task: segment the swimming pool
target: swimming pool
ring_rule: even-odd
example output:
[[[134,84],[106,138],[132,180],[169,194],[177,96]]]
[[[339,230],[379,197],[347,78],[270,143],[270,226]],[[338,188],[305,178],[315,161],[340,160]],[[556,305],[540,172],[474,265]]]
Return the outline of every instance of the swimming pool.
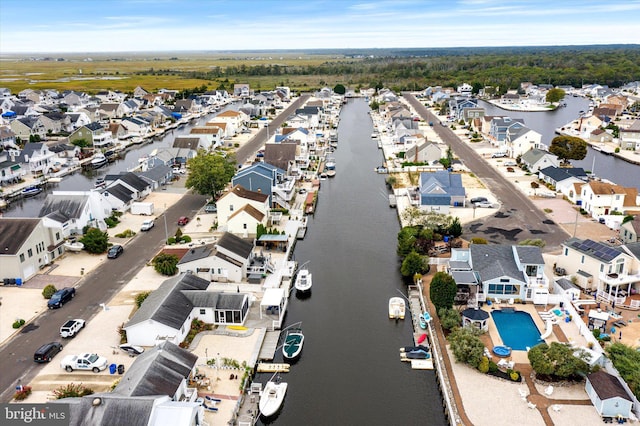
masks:
[[[540,338],[540,333],[532,318],[528,313],[520,311],[500,310],[493,310],[491,315],[505,346],[512,348],[512,350],[525,350],[543,342]]]

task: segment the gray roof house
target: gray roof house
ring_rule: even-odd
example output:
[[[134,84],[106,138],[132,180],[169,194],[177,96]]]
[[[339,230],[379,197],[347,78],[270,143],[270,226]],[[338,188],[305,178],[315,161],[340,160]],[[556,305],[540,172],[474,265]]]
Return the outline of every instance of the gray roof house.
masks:
[[[462,184],[462,178],[460,174],[444,171],[421,173],[419,190],[420,194],[420,208],[445,214],[449,214],[450,206],[455,205],[463,206],[465,201],[465,189]]]
[[[522,165],[526,167],[530,172],[535,173],[542,169],[549,167],[559,167],[559,162],[558,157],[544,150],[533,148],[521,155],[521,161]]]
[[[106,232],[107,226],[104,219],[111,215],[111,206],[101,194],[95,191],[55,191],[47,196],[37,216],[44,218],[45,225],[49,227],[60,227],[63,231],[63,237],[66,238],[76,235],[82,235],[84,226],[91,226]]]
[[[438,162],[443,156],[443,149],[437,144],[426,140],[407,149],[405,156],[405,161],[433,164]]]
[[[586,379],[585,389],[598,414],[603,417],[608,417],[615,418],[619,416],[624,419],[630,418],[632,407],[633,409],[633,401],[621,383],[619,378],[610,374],[603,370],[589,374]]]
[[[247,294],[241,293],[226,294],[205,291],[211,282],[190,273],[183,273],[163,282],[158,289],[152,292],[124,328],[127,334],[128,342],[135,345],[151,346],[163,341],[167,341],[177,344],[181,343],[189,331],[192,320],[198,319],[211,324],[243,324],[249,309],[249,298]]]
[[[540,179],[554,186],[557,186],[557,184],[566,180],[570,180],[572,182],[580,181],[587,182],[588,180],[586,173],[583,168],[565,168],[550,166],[539,170],[538,175]]]
[[[449,268],[458,285],[458,296],[466,292],[466,298],[458,297],[461,301],[466,300],[469,305],[475,307],[479,302],[491,299],[498,299],[506,301],[510,299],[518,299],[537,302],[542,298],[546,300],[548,293],[548,283],[544,273],[544,261],[539,247],[531,246],[473,244],[467,249],[452,249],[451,258]],[[459,284],[458,278],[462,279]]]

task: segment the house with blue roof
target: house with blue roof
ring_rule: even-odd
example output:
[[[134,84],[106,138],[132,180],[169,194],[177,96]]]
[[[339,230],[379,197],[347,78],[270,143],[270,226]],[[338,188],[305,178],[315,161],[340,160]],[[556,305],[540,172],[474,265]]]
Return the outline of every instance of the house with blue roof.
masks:
[[[507,138],[507,133],[510,129],[512,131],[516,129],[525,127],[523,119],[516,119],[509,117],[495,117],[491,120],[489,134],[495,141],[502,142]]]
[[[293,185],[291,185],[290,194],[285,191],[286,186],[277,191],[274,191],[287,182],[285,171],[268,163],[260,162],[253,164],[238,171],[231,181],[233,186],[240,185],[244,188],[256,192],[260,192],[269,196],[269,205],[274,205],[274,198],[284,198],[283,201],[287,201],[286,198],[290,201],[293,191]]]
[[[444,170],[439,171],[421,173],[420,178],[419,195],[420,209],[444,214],[448,214],[451,206],[464,206],[465,202],[466,192],[462,184],[462,175]]]
[[[567,182],[575,183],[584,183],[588,182],[588,178],[583,168],[566,168],[550,166],[543,169],[539,170],[538,175],[539,179],[556,187],[561,183],[566,186]]]

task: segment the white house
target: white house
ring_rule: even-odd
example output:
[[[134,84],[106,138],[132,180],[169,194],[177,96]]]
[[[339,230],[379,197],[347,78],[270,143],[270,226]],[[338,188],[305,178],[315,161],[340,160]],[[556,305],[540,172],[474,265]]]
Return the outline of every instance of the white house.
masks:
[[[260,224],[267,226],[267,213],[257,209],[251,205],[247,204],[241,207],[228,217],[227,222],[227,232],[229,232],[246,238],[250,236],[255,237],[257,233],[257,226]]]
[[[612,212],[617,212],[624,213],[624,208],[626,192],[624,187],[614,184],[598,181],[591,181],[582,186],[582,191],[581,195],[582,203],[582,208],[589,213],[592,217],[597,218],[610,214]]]
[[[52,228],[60,228],[62,231],[62,238],[67,238],[77,235],[82,235],[84,226],[89,226],[97,228],[103,231],[107,230],[105,219],[111,215],[111,206],[99,192],[95,191],[54,191],[47,196],[38,214],[39,217],[42,217],[46,226]]]
[[[518,128],[517,126],[513,128],[509,128],[506,133],[505,144],[506,151],[509,155],[509,157],[515,158],[534,148],[541,148],[542,135],[539,133],[527,127]]]
[[[620,418],[627,419],[630,417],[633,406],[633,400],[628,394],[618,378],[609,374],[603,370],[589,374],[586,379],[585,389],[596,410],[601,417]]]
[[[267,214],[269,210],[269,194],[266,194],[259,192],[250,191],[239,185],[235,185],[231,190],[219,198],[217,202],[218,212],[218,220],[219,226],[223,227],[226,226],[229,219],[235,212],[246,205],[250,205],[263,214]]]

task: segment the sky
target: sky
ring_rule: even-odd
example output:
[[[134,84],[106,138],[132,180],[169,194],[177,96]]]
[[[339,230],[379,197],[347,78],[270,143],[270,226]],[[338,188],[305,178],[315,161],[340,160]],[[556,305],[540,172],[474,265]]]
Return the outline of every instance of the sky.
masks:
[[[580,1],[542,0],[228,0],[0,0],[0,55],[15,53],[50,53],[131,52],[204,50],[208,51],[343,48],[387,48],[580,45],[599,44],[640,44],[640,0],[586,0]]]

